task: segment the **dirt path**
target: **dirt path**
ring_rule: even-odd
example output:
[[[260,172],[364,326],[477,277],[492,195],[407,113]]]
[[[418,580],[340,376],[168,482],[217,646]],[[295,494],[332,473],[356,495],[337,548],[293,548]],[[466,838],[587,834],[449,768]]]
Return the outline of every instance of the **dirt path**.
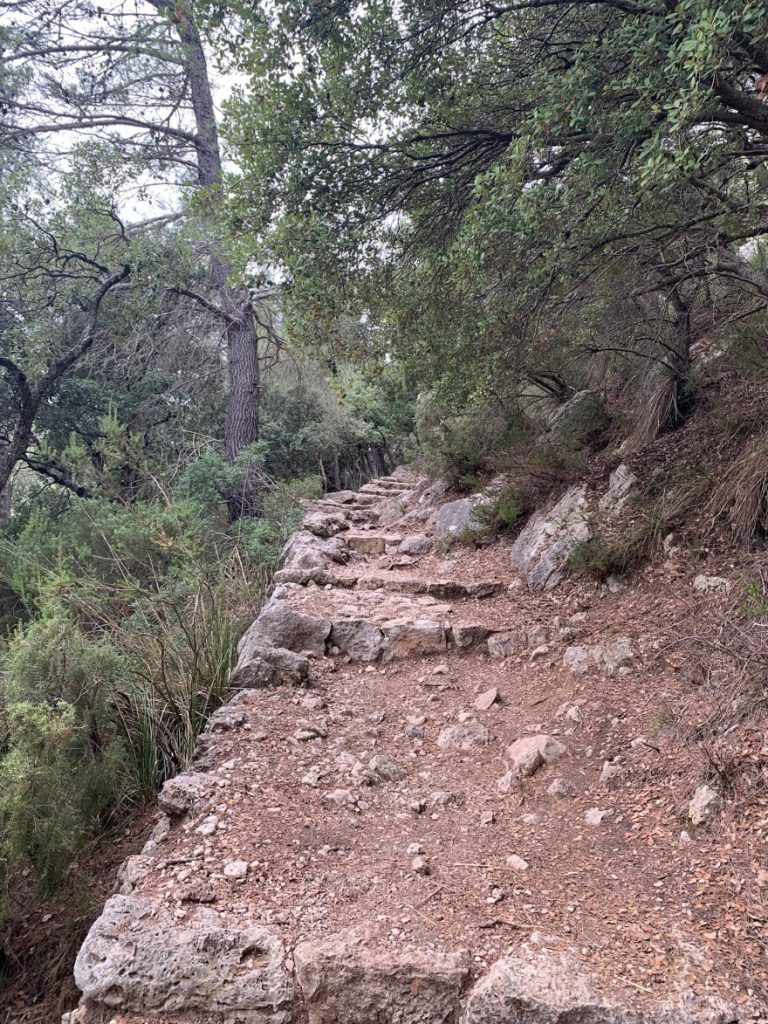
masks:
[[[691,783],[690,765],[665,733],[666,718],[687,687],[663,648],[671,612],[666,591],[679,573],[673,565],[618,593],[566,582],[552,594],[532,595],[518,585],[504,542],[480,550],[420,545],[430,523],[413,515],[426,482],[401,476],[313,506],[308,518],[348,560],[283,570],[276,592],[278,631],[299,626],[305,640],[291,649],[310,653],[308,687],[247,690],[215,720],[197,765],[194,800],[170,787],[163,806],[174,812],[146,853],[127,865],[123,893],[145,908],[139,919],[163,921],[168,946],[177,931],[195,937],[198,919],[222,928],[264,927],[283,944],[279,957],[289,976],[298,970],[303,994],[252,1013],[233,1010],[173,982],[175,967],[165,969],[169,992],[142,976],[142,929],[131,916],[108,923],[109,939],[128,965],[112,987],[105,983],[105,943],[86,945],[79,971],[96,997],[85,1019],[156,1022],[217,1020],[435,1024],[450,1021],[561,1020],[555,1016],[496,1016],[459,1005],[474,982],[507,956],[562,964],[592,979],[591,1005],[604,1000],[657,1021],[661,1005],[700,1006],[717,997],[736,1010],[722,1018],[673,1013],[667,1020],[759,1020],[768,990],[762,876],[768,808],[737,815],[726,809],[716,828],[685,831],[685,811]],[[343,1011],[333,978],[355,998],[360,977],[343,975],[354,955],[336,940],[356,927],[368,957],[367,992],[405,969],[413,994],[429,989],[428,1008]],[[563,660],[567,647],[628,642],[632,653],[578,675]],[[515,770],[515,743],[523,739],[560,754],[530,774]],[[450,974],[455,953],[463,964],[455,983],[411,974],[414,962]],[[440,985],[455,993],[443,1007]]]

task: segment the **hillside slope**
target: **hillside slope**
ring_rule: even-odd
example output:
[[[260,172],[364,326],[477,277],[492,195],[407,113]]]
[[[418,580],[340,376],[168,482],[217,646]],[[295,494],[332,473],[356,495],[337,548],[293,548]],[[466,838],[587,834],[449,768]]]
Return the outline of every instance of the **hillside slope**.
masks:
[[[158,1024],[213,1021],[330,1024],[544,1021],[740,1021],[768,1019],[765,736],[752,719],[738,727],[738,780],[684,729],[703,692],[680,640],[718,618],[733,599],[738,571],[720,562],[696,562],[669,542],[667,557],[625,583],[559,579],[559,570],[580,535],[581,512],[606,497],[577,486],[519,536],[480,547],[453,543],[471,521],[475,500],[448,501],[444,488],[403,469],[391,477],[315,504],[289,545],[273,597],[242,642],[236,681],[245,688],[214,717],[191,771],[165,785],[155,837],[123,866],[121,892],[109,901],[79,955],[75,977],[86,998],[70,1021]],[[619,474],[604,505],[620,506],[626,495]]]

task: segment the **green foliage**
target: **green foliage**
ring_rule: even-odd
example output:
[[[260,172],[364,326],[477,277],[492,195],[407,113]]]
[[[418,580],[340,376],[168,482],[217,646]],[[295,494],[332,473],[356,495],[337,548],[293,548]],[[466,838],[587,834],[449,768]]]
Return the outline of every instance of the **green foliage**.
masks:
[[[768,618],[768,590],[762,577],[745,580],[742,586],[742,592],[738,606],[740,613],[749,619],[760,620]]]
[[[0,828],[7,858],[28,861],[43,885],[49,888],[55,885],[81,845],[130,792],[129,765],[110,707],[114,692],[125,674],[125,663],[114,647],[100,640],[89,641],[60,611],[42,617],[19,632],[12,643],[5,676],[2,713],[6,729],[5,753],[0,762]]]
[[[434,475],[447,479],[453,484],[466,489],[476,488],[483,473],[491,472],[513,444],[519,440],[523,432],[523,422],[520,414],[482,406],[463,415],[452,415],[431,394],[419,398],[416,416],[416,433],[426,467]]]

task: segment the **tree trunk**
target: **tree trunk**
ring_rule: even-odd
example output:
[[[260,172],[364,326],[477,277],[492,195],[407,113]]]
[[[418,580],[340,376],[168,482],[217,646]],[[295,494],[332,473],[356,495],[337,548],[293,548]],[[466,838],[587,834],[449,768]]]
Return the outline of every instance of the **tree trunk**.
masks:
[[[227,360],[229,383],[225,424],[225,453],[227,461],[232,464],[243,449],[257,441],[259,436],[260,382],[258,336],[248,289],[230,287],[231,267],[222,257],[214,242],[211,247],[212,276],[219,295],[219,303],[227,319]],[[200,35],[188,9],[182,3],[171,5],[165,0],[154,0],[155,6],[174,21],[183,49],[183,62],[188,75],[196,129],[196,154],[199,184],[204,188],[214,190],[222,183],[222,163],[215,110],[205,54]],[[242,511],[256,512],[258,506],[258,491],[242,495]],[[245,468],[249,487],[259,487],[260,476],[258,466]],[[211,218],[208,226],[214,239],[218,230],[215,218]]]
[[[338,452],[334,452],[333,461],[332,465],[334,486],[337,491],[341,490],[341,478],[339,456]]]
[[[0,524],[8,522],[11,516],[12,496],[12,480],[10,476],[4,486],[0,487]]]
[[[233,463],[244,448],[258,440],[259,433],[260,377],[258,354],[258,339],[252,317],[246,313],[244,317],[229,324],[227,332],[229,387],[225,426],[225,454],[228,462]]]

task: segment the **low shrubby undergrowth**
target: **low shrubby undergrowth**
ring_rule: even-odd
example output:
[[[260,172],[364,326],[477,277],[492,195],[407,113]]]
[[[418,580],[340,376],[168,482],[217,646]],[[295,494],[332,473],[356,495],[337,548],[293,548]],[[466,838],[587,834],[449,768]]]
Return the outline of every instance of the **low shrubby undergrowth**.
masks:
[[[0,573],[7,630],[0,643],[0,868],[7,888],[21,869],[29,867],[45,890],[54,890],[85,843],[118,821],[125,808],[152,797],[164,780],[185,766],[211,713],[226,699],[237,640],[259,607],[283,541],[301,517],[297,498],[319,491],[316,478],[265,485],[260,518],[228,521],[227,492],[237,484],[236,475],[214,455],[192,465],[171,495],[159,488],[154,498],[128,505],[52,491],[23,507],[0,538]]]

